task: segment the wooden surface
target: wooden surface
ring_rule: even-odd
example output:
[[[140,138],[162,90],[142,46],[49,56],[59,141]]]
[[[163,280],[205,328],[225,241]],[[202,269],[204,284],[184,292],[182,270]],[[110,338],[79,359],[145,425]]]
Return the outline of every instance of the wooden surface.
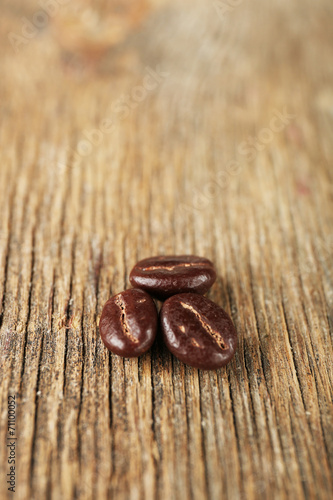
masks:
[[[332,498],[333,438],[332,383],[333,276],[332,267],[333,241],[332,172],[333,150],[333,6],[329,0],[310,1],[298,0],[211,1],[123,2],[81,2],[60,6],[44,26],[24,40],[9,38],[9,32],[22,36],[25,19],[31,20],[40,8],[38,1],[1,2],[0,29],[1,78],[0,193],[1,431],[0,436],[1,498],[34,499],[194,500],[325,499]],[[138,258],[167,253],[193,253],[213,259],[219,276],[208,296],[230,312],[240,337],[236,358],[224,369],[205,373],[180,364],[158,341],[150,353],[138,359],[124,359],[109,354],[101,343],[97,324],[105,300],[129,286],[128,273]],[[7,395],[16,396],[16,494],[7,492]],[[91,130],[100,128],[107,118],[114,121],[113,131],[92,134]],[[155,69],[163,75],[152,79],[146,76]],[[83,142],[88,135],[95,144]],[[120,100],[129,95],[125,106]]]

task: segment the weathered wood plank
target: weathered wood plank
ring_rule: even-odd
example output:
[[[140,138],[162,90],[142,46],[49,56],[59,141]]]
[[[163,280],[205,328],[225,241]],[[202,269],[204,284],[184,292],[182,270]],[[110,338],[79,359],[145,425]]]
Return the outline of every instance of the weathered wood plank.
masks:
[[[63,5],[15,50],[7,33],[22,34],[22,16],[31,21],[41,7],[33,0],[4,4],[0,24],[0,54],[3,72],[0,82],[0,213],[0,476],[1,498],[8,498],[8,395],[16,396],[16,496],[21,499],[194,499],[329,499],[333,492],[333,358],[332,107],[332,7],[329,1],[215,2],[150,1],[113,3],[81,1],[77,6]],[[219,278],[208,295],[230,312],[239,334],[239,350],[229,366],[215,372],[202,372],[183,365],[168,352],[160,339],[141,359],[121,359],[107,352],[99,337],[98,320],[107,297],[129,286],[129,270],[139,258],[161,253],[196,253],[214,260]]]

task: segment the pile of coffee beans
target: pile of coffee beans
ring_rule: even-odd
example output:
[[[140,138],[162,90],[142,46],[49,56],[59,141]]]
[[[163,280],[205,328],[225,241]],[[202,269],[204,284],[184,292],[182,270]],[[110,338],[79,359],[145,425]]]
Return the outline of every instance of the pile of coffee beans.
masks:
[[[130,274],[130,281],[134,288],[122,292],[110,298],[104,306],[99,324],[101,337],[106,347],[112,352],[124,357],[137,357],[144,353],[153,345],[158,329],[158,313],[152,297],[164,300],[160,312],[160,323],[164,341],[169,350],[181,361],[194,367],[207,370],[220,368],[228,363],[235,353],[237,345],[237,336],[235,328],[229,315],[218,305],[202,295],[207,292],[217,278],[213,263],[208,259],[192,255],[181,256],[161,256],[148,258],[140,261],[135,265]]]

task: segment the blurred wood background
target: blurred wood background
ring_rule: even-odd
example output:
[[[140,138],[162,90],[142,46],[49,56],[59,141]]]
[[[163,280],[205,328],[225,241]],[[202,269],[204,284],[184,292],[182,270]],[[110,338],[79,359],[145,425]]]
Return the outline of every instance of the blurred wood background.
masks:
[[[332,381],[333,277],[332,177],[333,146],[333,4],[329,0],[179,1],[44,1],[47,16],[38,1],[1,1],[0,29],[0,180],[1,231],[0,236],[0,382],[0,475],[1,498],[34,499],[195,500],[332,499],[333,439]],[[216,372],[201,372],[181,364],[157,341],[151,352],[138,359],[123,359],[109,354],[99,339],[98,321],[105,300],[129,286],[128,273],[137,260],[154,254],[194,253],[214,260],[219,277],[208,296],[230,312],[239,333],[239,349],[230,365]],[[7,491],[8,395],[16,396],[16,494]]]

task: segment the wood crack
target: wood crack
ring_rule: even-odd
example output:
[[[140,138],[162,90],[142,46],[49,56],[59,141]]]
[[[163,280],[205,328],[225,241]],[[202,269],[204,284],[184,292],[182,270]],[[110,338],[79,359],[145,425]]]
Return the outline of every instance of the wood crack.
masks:
[[[31,315],[32,303],[33,278],[35,264],[35,228],[32,234],[32,252],[31,263],[30,284],[28,300],[28,312],[26,321],[26,325],[24,338],[22,363],[20,379],[20,395],[23,391],[23,380],[25,368],[26,354],[26,349],[28,333],[29,324]],[[37,394],[37,387],[36,392]]]
[[[209,490],[209,479],[208,468],[206,452],[205,435],[205,434],[202,423],[203,415],[203,408],[202,401],[203,395],[201,387],[202,383],[201,382],[201,378],[202,374],[199,369],[196,374],[198,378],[199,393],[200,409],[200,417],[201,417],[200,421],[201,443],[201,448],[203,457],[205,476],[205,481],[206,495],[208,498]]]

